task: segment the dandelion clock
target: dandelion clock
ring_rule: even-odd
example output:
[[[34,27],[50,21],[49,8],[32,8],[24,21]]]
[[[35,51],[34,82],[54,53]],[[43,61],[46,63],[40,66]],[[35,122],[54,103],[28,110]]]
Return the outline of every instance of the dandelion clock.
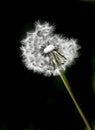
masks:
[[[71,66],[75,60],[78,56],[78,51],[80,48],[81,47],[77,44],[77,40],[75,39],[70,39],[66,38],[61,35],[57,34],[54,33],[54,26],[51,25],[47,22],[45,22],[41,23],[40,21],[36,21],[38,22],[35,22],[35,28],[32,32],[32,29],[31,32],[27,32],[26,38],[21,41],[21,45],[22,59],[23,62],[27,68],[28,69],[33,71],[34,72],[42,74],[45,76],[55,76],[59,75],[63,82],[67,90],[75,105],[83,120],[88,130],[92,130],[91,127],[82,111],[75,98],[71,90],[71,87],[65,75],[64,74],[65,69],[66,71],[66,67]]]

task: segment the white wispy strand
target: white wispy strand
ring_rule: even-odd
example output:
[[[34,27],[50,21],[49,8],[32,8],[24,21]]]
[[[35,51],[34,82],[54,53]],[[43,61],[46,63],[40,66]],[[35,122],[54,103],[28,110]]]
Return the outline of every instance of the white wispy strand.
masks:
[[[70,66],[74,61],[74,59],[78,57],[78,51],[80,47],[79,46],[77,43],[77,40],[73,39],[71,39],[65,38],[57,34],[54,34],[54,26],[52,26],[47,22],[42,23],[39,21],[35,23],[35,30],[34,30],[31,32],[27,32],[27,36],[21,42],[22,44],[21,49],[22,53],[23,61],[24,62],[26,67],[30,70],[33,70],[34,72],[43,73],[45,76],[58,75],[58,71],[55,70],[57,69],[63,69],[65,70],[67,66]],[[54,63],[54,57],[52,56],[55,56],[59,65],[60,66],[56,68],[55,64]]]

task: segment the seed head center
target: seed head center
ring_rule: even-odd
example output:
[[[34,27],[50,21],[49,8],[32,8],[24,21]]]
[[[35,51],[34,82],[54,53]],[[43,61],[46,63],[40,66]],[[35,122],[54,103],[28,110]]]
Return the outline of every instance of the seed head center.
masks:
[[[52,45],[48,45],[44,50],[45,55],[46,54],[51,52],[56,48]]]

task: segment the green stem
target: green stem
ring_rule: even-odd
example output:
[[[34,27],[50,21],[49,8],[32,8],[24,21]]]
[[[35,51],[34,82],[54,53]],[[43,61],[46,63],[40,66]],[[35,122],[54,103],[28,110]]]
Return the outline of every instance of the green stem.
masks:
[[[74,96],[70,88],[71,88],[69,83],[65,75],[64,76],[64,72],[63,74],[60,70],[59,73],[59,74],[67,90],[75,105],[83,120],[85,124],[88,129],[88,130],[92,130],[92,129],[85,116],[81,109]]]
[[[85,124],[88,129],[88,130],[92,130],[92,129],[85,116],[80,107],[73,94],[71,90],[71,87],[66,77],[62,71],[58,69],[57,70],[58,72],[60,77],[62,80],[68,92],[76,107],[79,113]],[[58,68],[60,63],[60,60],[59,62],[55,54],[53,52],[54,61],[53,61],[56,67]]]

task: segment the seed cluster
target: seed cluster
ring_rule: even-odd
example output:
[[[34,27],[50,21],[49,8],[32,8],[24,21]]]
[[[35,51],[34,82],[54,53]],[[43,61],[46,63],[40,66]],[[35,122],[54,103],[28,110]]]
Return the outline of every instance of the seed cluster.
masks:
[[[42,23],[39,21],[35,23],[35,30],[31,32],[28,32],[26,37],[21,42],[21,49],[22,53],[23,61],[24,62],[26,67],[30,70],[33,70],[34,72],[43,73],[45,76],[58,75],[56,69],[63,69],[65,70],[67,66],[71,65],[74,61],[75,58],[78,57],[78,51],[80,47],[76,44],[76,40],[72,39],[65,38],[57,34],[54,34],[54,26],[52,26],[47,22]],[[56,66],[54,60],[56,59],[56,61],[58,64],[58,66]],[[55,56],[55,59],[54,58]]]

